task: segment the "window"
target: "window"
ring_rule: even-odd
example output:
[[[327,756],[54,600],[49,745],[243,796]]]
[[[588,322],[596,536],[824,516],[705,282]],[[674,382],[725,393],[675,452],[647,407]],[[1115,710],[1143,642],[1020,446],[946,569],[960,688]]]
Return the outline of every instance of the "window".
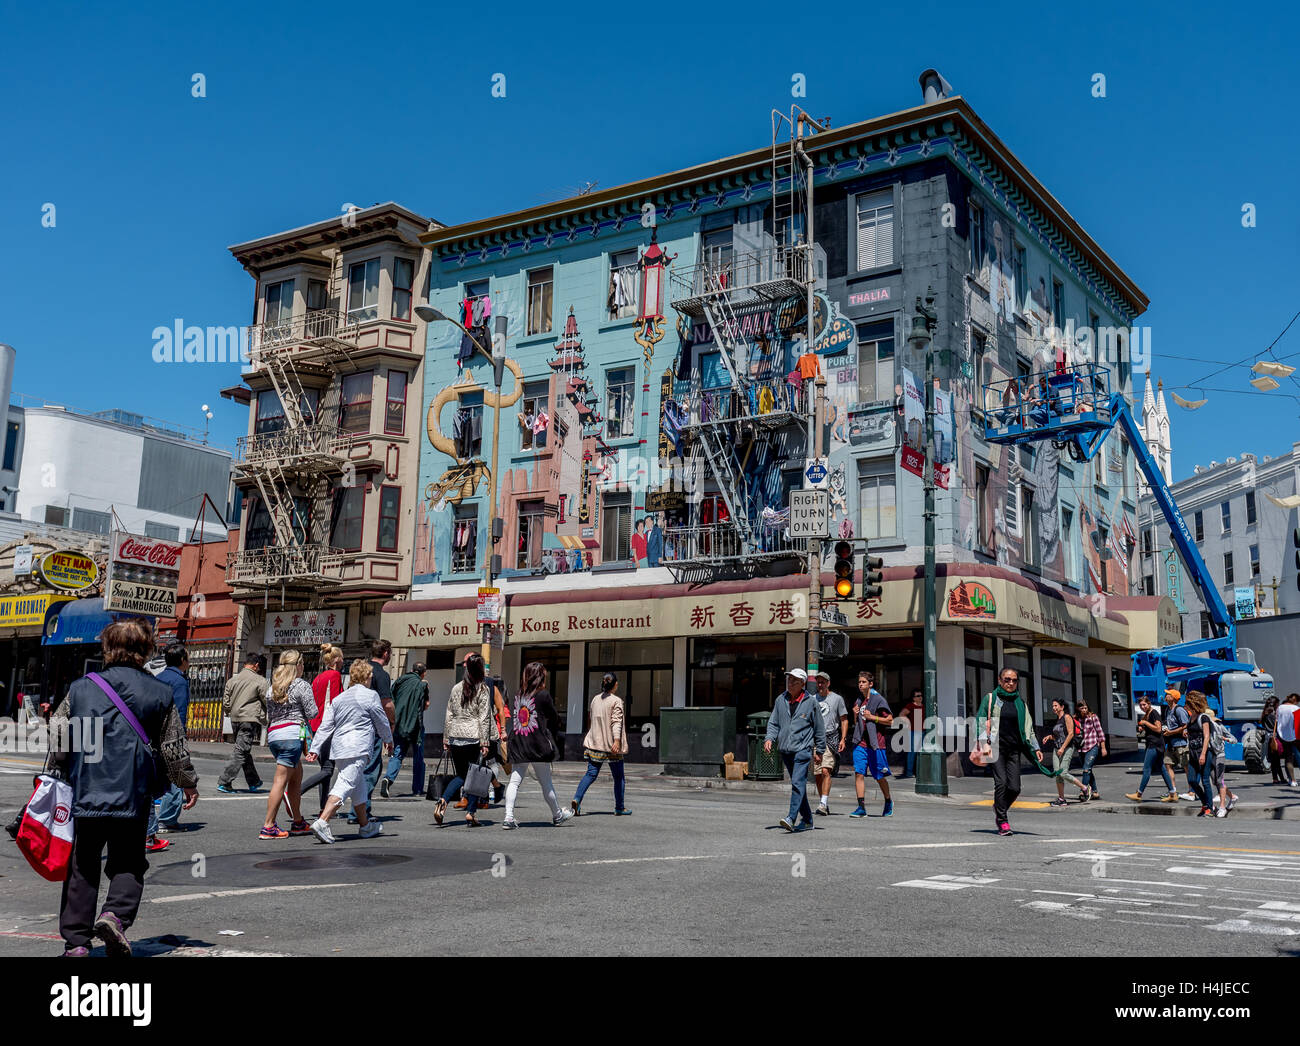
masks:
[[[1013,277],[1015,281],[1015,290],[1017,297],[1015,305],[1016,311],[1019,312],[1028,286],[1027,281],[1026,250],[1024,246],[1018,243],[1013,243]]]
[[[80,508],[74,508],[72,514],[72,529],[92,533],[107,535],[111,532],[111,517],[110,513]]]
[[[525,384],[521,414],[521,445],[524,450],[532,449],[534,444],[539,448],[546,446],[547,427],[537,428],[537,421],[540,415],[546,414],[549,420],[549,381],[538,381]]]
[[[1202,611],[1200,614],[1201,638],[1206,639],[1211,638],[1210,616],[1207,611]]]
[[[892,265],[894,261],[894,202],[892,188],[876,192],[859,194],[856,199],[857,243],[857,270],[863,270]]]
[[[1034,517],[1035,499],[1035,493],[1034,489],[1022,483],[1020,514],[1022,524],[1021,529],[1023,536],[1023,555],[1025,566],[1037,566],[1039,561],[1037,525]]]
[[[1073,708],[1076,671],[1076,663],[1073,657],[1043,652],[1040,656],[1040,673],[1042,684],[1042,705],[1040,722],[1045,724],[1053,720],[1052,704],[1053,700],[1062,700],[1068,708]]]
[[[308,280],[307,308],[309,312],[328,309],[328,291],[326,282],[319,280]]]
[[[259,391],[257,402],[257,416],[255,422],[255,434],[260,435],[284,430],[288,423],[282,402],[274,389]],[[311,424],[315,421],[319,396],[319,389],[304,389],[300,409],[304,421]]]
[[[16,451],[20,425],[15,422],[9,422],[7,425],[3,459],[3,470],[14,471],[16,463]]]
[[[1121,455],[1120,456],[1120,469],[1122,477],[1122,492],[1124,497],[1128,498],[1128,481],[1129,471],[1128,464],[1130,451],[1130,447],[1127,440],[1121,437],[1120,444]]]
[[[145,537],[157,538],[174,542],[179,540],[179,527],[162,524],[152,521],[145,521]]]
[[[1099,327],[1100,323],[1098,315],[1094,312],[1088,311],[1088,327],[1091,332],[1092,344],[1092,356],[1094,360],[1100,360]]]
[[[244,536],[244,549],[249,552],[276,545],[274,530],[264,502],[259,498],[252,499]]]
[[[339,427],[343,432],[356,433],[369,433],[371,426],[371,401],[373,393],[374,377],[373,372],[344,375],[342,383]]]
[[[455,514],[453,518],[452,549],[452,573],[472,573],[476,568],[476,548],[478,529],[478,505],[462,505],[455,506]]]
[[[609,317],[612,320],[636,317],[638,310],[639,278],[638,253],[635,249],[610,254],[610,278],[607,304]]]
[[[45,506],[45,523],[51,525],[62,526],[67,526],[68,511],[66,508],[57,506]]]
[[[1099,552],[1099,560],[1101,592],[1110,592],[1110,585],[1108,575],[1108,563],[1113,551],[1109,547],[1109,528],[1102,524],[1098,524],[1097,531],[1097,545]]]
[[[1233,563],[1233,555],[1231,552],[1223,553],[1224,577],[1224,585],[1233,585],[1235,577]]]
[[[709,270],[719,275],[724,287],[729,284],[733,255],[733,244],[732,229],[729,223],[725,228],[716,229],[702,233],[702,254],[704,262]]]
[[[411,309],[414,261],[403,258],[395,258],[393,268],[393,287],[391,319],[410,321]]]
[[[890,458],[877,461],[859,461],[860,517],[861,537],[871,539],[897,536],[897,504],[894,459]]]
[[[1052,296],[1053,322],[1059,328],[1063,328],[1065,315],[1064,292],[1064,284],[1053,277],[1052,284]]]
[[[603,562],[618,562],[630,560],[631,512],[630,493],[612,493],[605,496],[601,523],[601,553]]]
[[[534,568],[541,565],[544,515],[544,503],[540,500],[520,502],[519,509],[515,562],[514,566],[518,569]]]
[[[347,318],[350,322],[363,322],[378,318],[378,292],[380,261],[376,258],[350,265],[349,273],[349,290]]]
[[[882,322],[864,323],[857,326],[859,368],[858,372],[859,388],[859,401],[866,402],[893,399],[895,386],[895,354],[894,321],[888,320]]]
[[[606,409],[607,438],[620,438],[631,437],[634,433],[634,390],[635,368],[619,368],[607,372],[606,377],[607,398]]]
[[[1246,514],[1248,526],[1255,525],[1257,520],[1255,491],[1246,491]],[[6,461],[8,461],[8,443],[6,446]]]
[[[1154,575],[1148,574],[1143,577],[1143,594],[1147,596],[1154,596],[1155,592]]]
[[[990,471],[989,467],[982,465],[976,465],[977,535],[977,547],[979,551],[987,552],[990,546],[992,531],[992,521],[989,500],[989,487]]]
[[[1230,502],[1224,501],[1221,506],[1222,533],[1227,534],[1231,532],[1231,515]]]
[[[364,521],[364,508],[365,486],[359,479],[358,485],[336,489],[333,508],[334,516],[331,529],[331,544],[337,548],[347,551],[359,551],[362,546],[362,532]]]
[[[1130,672],[1122,669],[1111,669],[1111,698],[1112,702],[1111,713],[1112,719],[1132,720],[1134,705],[1130,695]]]
[[[380,505],[376,548],[380,551],[394,552],[398,551],[398,536],[401,500],[401,488],[396,486],[385,485],[380,488]]]
[[[288,280],[269,285],[266,292],[266,305],[264,317],[265,326],[276,326],[288,323],[291,318],[293,306],[294,280]]]
[[[1204,539],[1204,535],[1203,516],[1201,511],[1197,510],[1194,515],[1194,527],[1195,541],[1199,543]]]
[[[1069,508],[1061,507],[1061,539],[1066,583],[1077,585],[1079,581],[1078,570],[1078,559],[1073,526],[1074,520],[1073,511]]]
[[[1094,477],[1095,485],[1103,488],[1106,484],[1106,469],[1105,465],[1106,453],[1106,447],[1104,443],[1098,448],[1094,461]]]
[[[972,200],[969,205],[969,233],[970,263],[972,272],[981,276],[985,261],[986,245],[987,241],[986,234],[985,213],[983,207]]]
[[[544,268],[529,271],[527,275],[527,316],[526,335],[549,333],[552,327],[553,268],[549,266]]]
[[[1251,568],[1251,575],[1252,579],[1259,578],[1261,571],[1260,566],[1259,547],[1256,543],[1249,546],[1249,552]]]
[[[407,379],[405,372],[390,369],[387,376],[387,383],[384,433],[394,435],[404,435]]]

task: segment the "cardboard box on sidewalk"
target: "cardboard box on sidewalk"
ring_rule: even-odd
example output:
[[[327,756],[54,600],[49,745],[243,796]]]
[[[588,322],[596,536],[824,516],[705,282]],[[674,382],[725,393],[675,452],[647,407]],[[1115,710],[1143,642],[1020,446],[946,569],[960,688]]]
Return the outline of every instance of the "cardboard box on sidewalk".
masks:
[[[736,762],[733,760],[725,763],[725,780],[744,780],[748,772],[748,762]]]

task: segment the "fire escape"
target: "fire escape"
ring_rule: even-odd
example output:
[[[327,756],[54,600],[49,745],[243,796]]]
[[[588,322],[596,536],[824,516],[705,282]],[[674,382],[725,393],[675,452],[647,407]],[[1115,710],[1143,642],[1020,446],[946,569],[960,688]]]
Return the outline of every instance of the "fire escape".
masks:
[[[306,588],[315,595],[338,583],[342,552],[328,545],[334,479],[345,472],[353,437],[322,420],[325,396],[337,385],[334,376],[356,347],[355,326],[333,309],[313,310],[282,323],[255,325],[249,328],[250,369],[263,371],[283,406],[283,426],[237,440],[235,467],[240,474],[253,482],[266,509],[274,540],[261,548],[243,548],[228,561],[227,578],[232,587],[245,589]],[[331,301],[338,301],[340,277],[336,271],[331,280]],[[307,388],[320,390],[317,405],[313,410]]]
[[[796,453],[802,458],[810,404],[801,385],[788,381],[784,343],[801,333],[806,320],[809,283],[815,279],[802,219],[810,203],[793,144],[779,143],[774,128],[771,172],[772,212],[771,243],[756,250],[734,253],[730,248],[706,250],[697,265],[671,272],[671,304],[689,323],[708,323],[718,354],[722,384],[694,373],[684,399],[686,421],[682,428],[698,468],[716,489],[697,490],[689,523],[665,529],[666,563],[681,580],[699,581],[722,576],[752,576],[804,551],[788,537],[780,479],[781,465]]]

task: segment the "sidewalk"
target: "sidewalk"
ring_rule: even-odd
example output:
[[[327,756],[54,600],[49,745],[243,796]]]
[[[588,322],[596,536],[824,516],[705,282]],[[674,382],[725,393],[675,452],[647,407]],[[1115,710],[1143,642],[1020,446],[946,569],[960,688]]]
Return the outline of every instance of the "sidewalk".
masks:
[[[1201,810],[1197,802],[1162,803],[1157,800],[1165,792],[1161,777],[1153,777],[1140,804],[1125,799],[1125,793],[1136,791],[1141,772],[1141,761],[1138,753],[1124,753],[1094,767],[1102,799],[1083,804],[1074,801],[1078,791],[1067,782],[1065,795],[1071,804],[1060,812],[1083,808],[1093,812],[1166,816],[1195,816]],[[1300,820],[1300,789],[1271,784],[1269,774],[1252,775],[1241,772],[1240,764],[1229,764],[1228,785],[1240,798],[1231,815],[1235,817]],[[625,771],[629,789],[663,790],[669,789],[789,795],[789,779],[778,781],[729,780],[665,775],[661,763],[625,763]],[[914,780],[894,777],[891,782],[892,796],[897,803],[927,802],[953,806],[992,805],[993,780],[991,776],[949,777],[949,796],[917,795]],[[1056,795],[1054,782],[1026,764],[1022,767],[1022,795],[1015,809],[1047,809]],[[842,768],[832,783],[831,800],[838,806],[855,801],[853,773]],[[206,761],[229,759],[232,744],[212,742],[190,742],[191,755]],[[571,760],[552,764],[556,781],[575,784],[585,774],[586,762]],[[267,748],[254,749],[254,758],[260,767],[275,763]],[[868,803],[880,801],[880,792],[872,781],[866,791]],[[1181,775],[1176,782],[1179,792],[1188,791],[1186,779]],[[409,774],[409,760],[403,765],[403,775]],[[431,773],[433,765],[426,755],[426,765]]]

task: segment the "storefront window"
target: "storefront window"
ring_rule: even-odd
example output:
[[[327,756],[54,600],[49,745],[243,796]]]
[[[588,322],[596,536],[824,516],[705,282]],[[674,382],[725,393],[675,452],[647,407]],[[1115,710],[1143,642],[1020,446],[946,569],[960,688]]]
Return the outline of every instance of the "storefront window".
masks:
[[[1130,687],[1130,674],[1127,670],[1111,669],[1111,715],[1112,719],[1132,720],[1133,716],[1133,706]]]
[[[567,644],[552,646],[523,647],[520,652],[520,671],[529,663],[535,661],[542,663],[547,668],[547,685],[561,721],[562,730],[566,726],[569,667],[569,648]],[[513,696],[516,692],[520,680],[505,680],[507,692]]]
[[[688,691],[688,704],[695,707],[735,706],[737,710],[737,732],[744,732],[746,716],[761,712],[770,712],[777,697],[784,688],[785,658],[785,638],[781,634],[757,637],[692,639],[690,653],[691,684]]]
[[[997,686],[997,670],[994,647],[992,638],[967,630],[964,634],[966,699],[965,716],[977,716],[981,699]]]
[[[1035,698],[1035,683],[1032,672],[1031,647],[1009,644],[1004,644],[1003,666],[1016,670],[1019,677],[1019,692],[1032,717],[1037,706]],[[1040,716],[1036,721],[1042,723]]]
[[[1050,703],[1055,700],[1061,700],[1066,703],[1066,707],[1073,713],[1074,707],[1076,664],[1072,657],[1061,655],[1042,653],[1040,660],[1042,683],[1042,697],[1041,722],[1054,722],[1055,716]]]
[[[624,699],[629,720],[638,723],[658,716],[661,707],[672,704],[672,679],[673,643],[671,639],[666,640],[597,642],[588,644],[586,700],[600,691],[602,677],[607,672],[612,672],[619,677],[619,695]],[[584,729],[588,725],[589,713],[584,711]]]

